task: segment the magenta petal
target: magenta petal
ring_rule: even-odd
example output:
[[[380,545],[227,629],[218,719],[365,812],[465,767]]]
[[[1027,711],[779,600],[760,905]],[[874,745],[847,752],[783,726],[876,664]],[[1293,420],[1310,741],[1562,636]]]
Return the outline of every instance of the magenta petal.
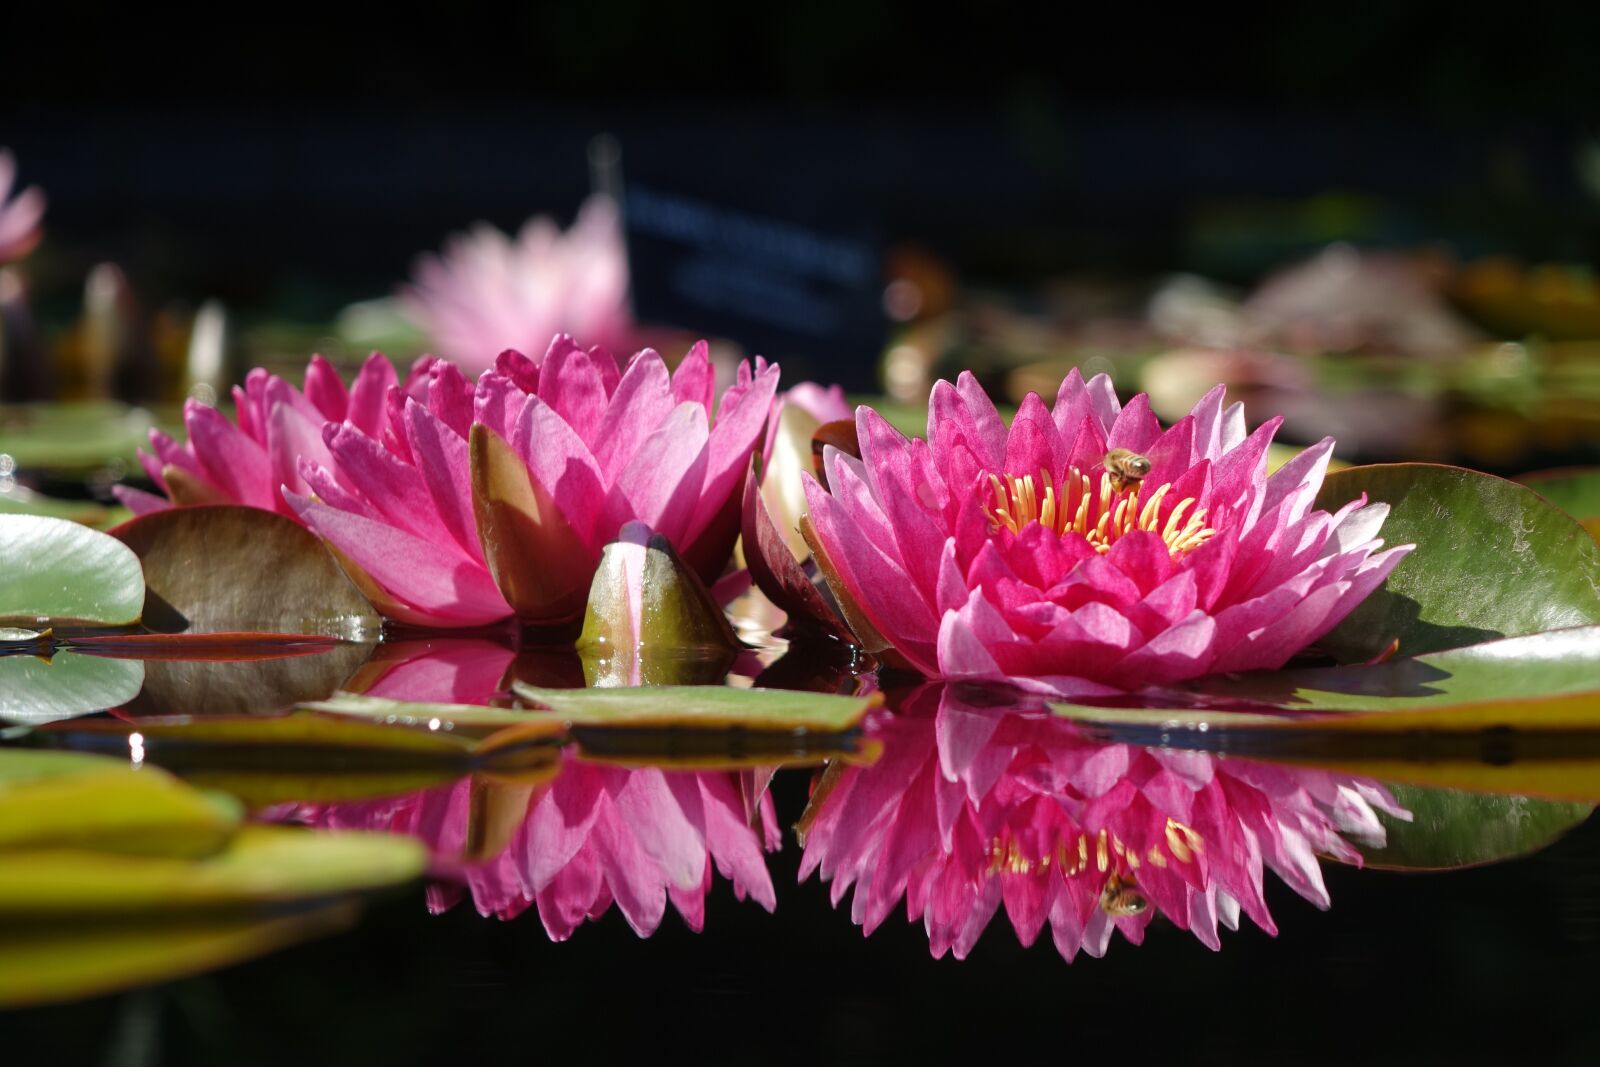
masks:
[[[672,413],[677,405],[671,380],[661,356],[646,348],[632,360],[611,397],[597,434],[594,454],[606,482],[611,483],[638,451],[640,446]]]
[[[459,547],[476,562],[483,563],[483,555],[473,510],[471,464],[467,442],[442,421],[421,405],[409,399],[405,405],[408,434],[416,464],[441,522]]]
[[[707,475],[709,433],[703,408],[692,402],[682,404],[650,435],[618,477],[607,499],[600,536],[607,541],[615,530],[633,518],[643,522],[672,541],[675,546],[687,546],[686,536]]]
[[[317,354],[312,356],[304,378],[304,394],[324,420],[340,421],[345,419],[349,404],[349,393],[339,375],[323,356]]]
[[[552,343],[540,367],[540,397],[571,426],[576,430],[592,451],[596,448],[608,398],[605,381],[594,356],[577,347],[570,337],[558,336]]]
[[[137,516],[168,509],[174,506],[164,498],[130,486],[114,485],[112,491],[117,500]]]
[[[511,613],[486,569],[461,556],[441,559],[436,544],[387,525],[288,493],[288,500],[305,523],[335,546],[379,584],[419,612],[446,626],[483,625],[506,617]]]
[[[273,509],[275,495],[271,487],[269,459],[261,446],[240,431],[214,408],[191,401],[185,405],[185,421],[193,449],[208,479],[233,501],[268,510]]]
[[[700,498],[688,523],[685,537],[692,542],[710,528],[738,490],[753,455],[763,442],[779,379],[779,367],[772,365],[756,374],[748,386],[737,395],[732,388],[722,398],[708,442],[708,462]]]
[[[364,362],[351,387],[349,405],[345,419],[366,434],[377,437],[382,431],[386,410],[386,400],[389,390],[397,385],[397,376],[393,367],[381,353],[373,352]]]
[[[507,440],[528,466],[530,477],[556,501],[569,525],[585,546],[595,551],[615,534],[616,528],[601,531],[597,527],[607,495],[598,465],[578,433],[537,395],[527,395]]]
[[[671,375],[671,390],[674,403],[693,401],[699,403],[705,408],[708,420],[712,419],[715,388],[715,373],[709,358],[709,349],[706,341],[702,340],[695,343]],[[639,359],[646,353],[641,353]]]
[[[423,479],[416,468],[403,462],[384,449],[378,442],[347,425],[328,424],[324,432],[325,439],[338,467],[342,484],[356,491],[378,509],[389,523],[435,545],[450,543],[449,534],[430,497]]]

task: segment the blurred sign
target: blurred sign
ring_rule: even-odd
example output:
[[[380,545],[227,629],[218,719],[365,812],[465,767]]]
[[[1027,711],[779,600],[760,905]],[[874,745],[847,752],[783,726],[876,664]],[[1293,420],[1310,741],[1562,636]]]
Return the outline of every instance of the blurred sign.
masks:
[[[869,231],[805,218],[792,204],[773,203],[754,207],[735,206],[721,197],[690,194],[629,176],[622,194],[635,316],[640,320],[731,338],[751,352],[784,362],[786,383],[809,377],[839,382],[854,390],[876,389],[876,365],[886,330],[881,305],[883,281],[878,242]]]

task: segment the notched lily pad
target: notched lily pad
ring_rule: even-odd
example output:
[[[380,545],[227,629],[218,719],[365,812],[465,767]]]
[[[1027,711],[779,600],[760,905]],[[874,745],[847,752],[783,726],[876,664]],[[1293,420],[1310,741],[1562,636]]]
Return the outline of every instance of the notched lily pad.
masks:
[[[42,620],[58,623],[112,626],[131,625],[139,620],[145,597],[145,583],[137,556],[117,539],[69,520],[39,516],[0,514],[0,625],[32,627]]]
[[[1364,662],[1381,653],[1397,637],[1401,656],[1412,656],[1496,639],[1600,622],[1600,546],[1568,515],[1525,486],[1474,471],[1426,464],[1360,466],[1328,475],[1315,505],[1330,512],[1362,494],[1392,506],[1381,532],[1387,544],[1415,543],[1417,547],[1375,592],[1317,644],[1345,662]]]

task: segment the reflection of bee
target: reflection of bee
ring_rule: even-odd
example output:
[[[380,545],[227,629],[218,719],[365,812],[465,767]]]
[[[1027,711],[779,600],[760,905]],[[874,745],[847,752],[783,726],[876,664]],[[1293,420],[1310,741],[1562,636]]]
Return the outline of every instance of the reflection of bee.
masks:
[[[1100,897],[1100,905],[1107,915],[1115,918],[1141,914],[1149,907],[1149,903],[1132,879],[1126,879],[1114,873],[1106,881]]]
[[[1110,473],[1113,488],[1119,492],[1132,488],[1151,472],[1151,464],[1149,459],[1128,449],[1118,448],[1108,451],[1103,460],[1103,465],[1106,471]]]

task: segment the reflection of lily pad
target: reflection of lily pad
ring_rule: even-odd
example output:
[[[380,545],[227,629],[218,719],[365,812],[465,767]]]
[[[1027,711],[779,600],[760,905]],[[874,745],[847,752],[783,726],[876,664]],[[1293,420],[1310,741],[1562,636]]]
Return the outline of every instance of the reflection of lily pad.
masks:
[[[15,1007],[68,1001],[214,969],[350,927],[360,913],[355,902],[338,902],[276,916],[227,914],[151,921],[29,923],[5,932],[5,952],[0,954],[0,1007]]]
[[[1542,849],[1587,819],[1594,809],[1594,804],[1542,801],[1520,796],[1497,796],[1411,786],[1395,785],[1390,788],[1399,804],[1414,815],[1410,823],[1384,817],[1388,843],[1382,848],[1363,850],[1367,864],[1378,867],[1417,870],[1449,869],[1501,861]]]
[[[148,856],[132,857],[80,850],[48,849],[11,854],[12,862],[0,861],[0,916],[51,916],[212,909],[285,903],[306,898],[366,891],[409,880],[422,874],[423,854],[412,839],[374,833],[329,831],[309,832],[295,827],[243,826],[223,851],[200,860]]]
[[[0,749],[0,915],[6,951],[0,953],[0,1007],[66,1000],[223,965],[346,925],[355,917],[350,896],[413,879],[423,871],[426,853],[413,839],[360,832],[324,832],[285,827],[243,827],[236,803],[197,791],[155,767],[138,766],[143,748],[138,735],[129,735],[132,761],[66,752]]]
[[[137,697],[145,678],[145,664],[136,660],[112,660],[65,651],[58,651],[49,659],[27,654],[0,655],[0,723],[40,724],[121,706]]]
[[[680,686],[589,689],[573,690],[543,689],[517,683],[512,688],[519,697],[546,708],[570,724],[622,728],[651,727],[681,727],[710,729],[797,730],[842,731],[858,725],[869,709],[883,702],[879,693],[859,697],[785,690],[744,689],[722,686]]]

